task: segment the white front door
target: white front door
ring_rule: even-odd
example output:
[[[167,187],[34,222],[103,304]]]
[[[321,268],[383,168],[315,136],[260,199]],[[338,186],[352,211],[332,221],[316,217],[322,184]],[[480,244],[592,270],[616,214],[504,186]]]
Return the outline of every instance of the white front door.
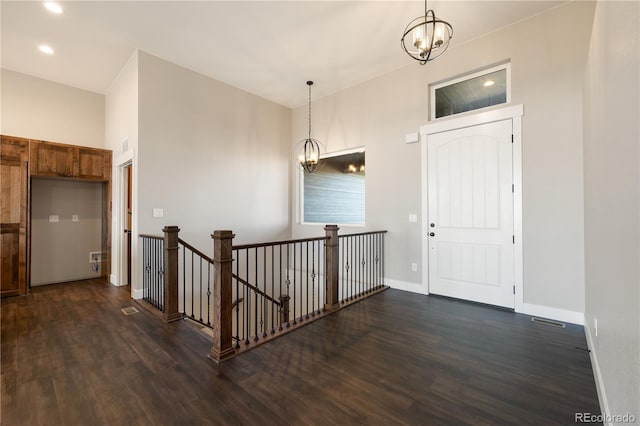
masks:
[[[513,181],[512,136],[512,119],[500,121],[429,135],[427,141],[428,172],[427,177],[428,190],[429,274],[429,292],[436,294],[506,307],[514,308],[514,217],[512,185]]]

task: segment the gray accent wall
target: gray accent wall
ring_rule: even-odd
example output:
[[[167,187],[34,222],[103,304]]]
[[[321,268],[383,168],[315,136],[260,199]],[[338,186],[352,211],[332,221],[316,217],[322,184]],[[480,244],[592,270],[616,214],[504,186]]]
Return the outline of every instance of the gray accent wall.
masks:
[[[51,179],[33,178],[31,187],[32,203],[31,232],[31,285],[35,286],[98,277],[103,271],[93,269],[89,261],[89,252],[101,252],[102,210],[102,183]],[[50,216],[58,216],[58,222],[50,222]],[[71,221],[73,214],[78,216],[78,222]]]

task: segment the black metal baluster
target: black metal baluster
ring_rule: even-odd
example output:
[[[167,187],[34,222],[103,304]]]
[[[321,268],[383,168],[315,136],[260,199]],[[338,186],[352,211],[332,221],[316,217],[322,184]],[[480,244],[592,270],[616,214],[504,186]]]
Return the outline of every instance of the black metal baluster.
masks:
[[[262,332],[262,336],[264,339],[267,335],[268,321],[267,314],[268,316],[267,302],[267,298],[263,296],[263,310],[262,315],[263,319]],[[263,247],[263,288],[265,295],[267,288],[267,276],[266,278],[267,273],[266,266],[267,262],[266,255],[266,247]]]
[[[339,238],[339,247],[341,259],[341,265],[339,279],[339,284],[341,287],[342,298],[341,298],[340,302],[342,302],[346,299],[345,296],[345,280],[346,274],[343,272],[345,268],[345,238]]]
[[[380,265],[382,273],[382,277],[381,278],[382,280],[380,284],[384,284],[384,234],[382,234],[382,256],[381,254],[382,259],[380,261]]]
[[[211,288],[211,263],[207,262],[207,325],[211,326],[210,317],[210,308]]]
[[[195,290],[194,285],[195,281],[194,270],[195,270],[194,263],[194,252],[191,252],[191,306],[192,304],[191,311],[191,318],[194,319],[195,317],[195,309],[194,305],[195,299],[194,300],[195,294]]]
[[[309,242],[308,240],[305,244],[307,248],[307,263],[305,264],[304,273],[306,282],[307,290],[306,292],[307,294],[305,298],[307,303],[307,312],[305,316],[306,319],[309,319]]]
[[[182,314],[186,314],[186,247],[183,246],[183,253],[182,251],[183,257],[182,267],[183,273],[183,307]]]
[[[203,309],[202,304],[203,299],[202,278],[202,259],[203,258],[199,257],[200,262],[199,263],[200,272],[199,275],[200,286],[199,284],[200,289],[199,296],[199,313],[200,321],[202,324],[202,313]]]
[[[286,257],[287,257],[286,274],[286,286],[287,304],[289,304],[290,298],[290,283],[291,285],[290,276],[290,246],[291,245],[287,244]],[[290,325],[290,319],[288,316],[286,325],[287,329]],[[288,310],[289,306],[287,306]]]
[[[236,349],[240,349],[240,337],[239,333],[240,329],[239,316],[240,318],[239,312],[240,302],[239,281],[235,278],[236,287],[235,285],[236,293],[236,305],[235,309],[236,313]],[[235,251],[236,255],[236,276],[239,276],[239,263],[240,258],[239,251]]]
[[[372,233],[367,236],[367,248],[368,270],[367,293],[370,293],[372,284],[372,267],[374,263],[372,259]]]
[[[279,248],[279,297],[283,296],[282,295],[282,246],[280,243]],[[284,302],[280,297],[280,302],[278,320],[279,326],[278,328],[281,332],[282,328],[282,317],[281,312],[283,312],[284,306]]]
[[[246,330],[245,339],[245,343],[247,346],[250,342],[249,338],[250,336],[250,303],[249,288],[245,286],[245,298],[246,304],[245,308],[246,314],[245,328]],[[249,250],[247,247],[245,255],[246,259],[245,268],[246,272],[245,277],[247,280],[249,277]]]
[[[300,287],[299,291],[300,297],[300,315],[299,320],[302,321],[303,319],[304,313],[302,312],[304,308],[303,307],[303,296],[302,285],[303,287],[305,269],[306,265],[303,265],[303,244],[301,243],[299,244],[300,252]]]
[[[350,299],[353,300],[355,296],[356,285],[355,280],[356,265],[357,263],[355,255],[355,237],[351,236],[353,237],[349,237],[350,242],[351,264],[351,269],[350,273],[351,277],[351,290]]]
[[[149,303],[155,306],[154,298],[155,292],[155,281],[156,277],[155,270],[155,264],[154,241],[151,239],[149,239],[150,251],[150,273],[149,278],[150,276],[149,291]]]
[[[274,288],[275,275],[275,271],[274,266],[275,266],[274,257],[275,257],[274,250],[274,246],[271,246],[271,275],[272,273],[271,282],[271,291],[272,289],[271,295],[274,300],[276,300]],[[275,306],[271,302],[271,334],[275,334],[275,319],[274,321]]]
[[[151,271],[152,275],[152,284],[151,289],[152,293],[151,298],[151,302],[153,306],[158,307],[156,302],[156,298],[157,278],[158,278],[157,273],[157,266],[155,240],[151,240],[152,249],[151,254],[152,252],[152,267]]]
[[[297,324],[297,312],[296,307],[297,303],[296,296],[296,290],[297,286],[296,279],[296,257],[297,253],[295,244],[294,242],[292,252],[293,250],[293,306],[293,319],[292,324],[295,325]]]
[[[312,280],[312,312],[312,316],[316,316],[315,307],[315,275],[316,277],[315,270],[315,246],[316,242],[314,240],[311,245],[312,245],[312,276],[311,274]]]
[[[255,334],[254,335],[254,341],[258,341],[258,293],[254,291],[255,295],[254,330]],[[254,248],[254,254],[255,264],[254,275],[255,279],[256,287],[259,288],[258,277],[258,248]]]

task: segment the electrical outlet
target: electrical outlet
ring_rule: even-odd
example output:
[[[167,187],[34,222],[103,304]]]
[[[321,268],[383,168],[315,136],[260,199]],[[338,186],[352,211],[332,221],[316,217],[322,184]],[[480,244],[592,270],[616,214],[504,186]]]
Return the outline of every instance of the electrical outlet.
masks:
[[[595,335],[597,338],[598,334],[598,322],[597,318],[594,318],[594,327]]]
[[[418,268],[417,269],[417,264],[415,263],[411,263],[411,271],[413,272],[417,272]]]
[[[89,263],[97,263],[101,262],[101,257],[102,253],[100,252],[90,252],[89,255]]]

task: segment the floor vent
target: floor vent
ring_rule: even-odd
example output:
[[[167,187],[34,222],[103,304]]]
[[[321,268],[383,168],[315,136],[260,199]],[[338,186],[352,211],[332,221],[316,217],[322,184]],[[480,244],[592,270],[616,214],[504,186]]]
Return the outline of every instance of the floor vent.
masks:
[[[125,315],[132,315],[139,312],[136,308],[131,306],[132,307],[129,307],[121,309],[121,310],[124,314]]]
[[[566,324],[561,322],[548,319],[541,318],[535,317],[531,317],[531,321],[536,323],[562,328],[566,328]]]

